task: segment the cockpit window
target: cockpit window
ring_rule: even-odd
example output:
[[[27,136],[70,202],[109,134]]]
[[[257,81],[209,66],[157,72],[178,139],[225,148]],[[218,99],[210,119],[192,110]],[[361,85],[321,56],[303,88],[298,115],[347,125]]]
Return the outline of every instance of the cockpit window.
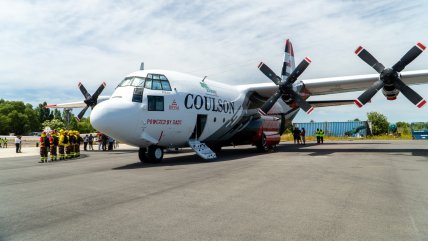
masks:
[[[124,79],[119,85],[120,87],[124,86],[128,86],[132,83],[133,77],[128,77]]]
[[[132,86],[141,87],[145,86],[144,85],[144,83],[145,79],[140,77],[134,77],[134,79],[132,83]]]
[[[117,86],[120,87],[129,86],[142,87],[144,86],[145,78],[141,77],[136,77],[137,76],[133,77],[127,77]]]
[[[149,89],[158,90],[171,91],[171,87],[169,82],[166,76],[159,74],[148,74],[146,78],[146,83],[145,87]]]

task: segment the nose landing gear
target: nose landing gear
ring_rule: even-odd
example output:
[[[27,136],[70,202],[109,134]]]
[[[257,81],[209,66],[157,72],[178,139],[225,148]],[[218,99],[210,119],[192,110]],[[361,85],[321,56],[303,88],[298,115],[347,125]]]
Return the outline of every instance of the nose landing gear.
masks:
[[[139,158],[142,163],[159,163],[162,161],[164,152],[163,148],[159,146],[153,145],[146,148],[140,148],[139,151]]]

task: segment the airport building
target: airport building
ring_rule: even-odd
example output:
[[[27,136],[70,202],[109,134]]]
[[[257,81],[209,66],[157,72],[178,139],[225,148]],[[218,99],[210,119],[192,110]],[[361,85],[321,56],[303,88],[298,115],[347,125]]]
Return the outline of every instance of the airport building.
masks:
[[[315,136],[316,129],[322,129],[326,136],[333,136],[342,137],[346,136],[353,137],[365,137],[369,133],[369,123],[366,121],[349,121],[345,122],[321,122],[299,123],[293,123],[293,127],[297,127],[300,129],[305,128],[306,132],[306,136]]]

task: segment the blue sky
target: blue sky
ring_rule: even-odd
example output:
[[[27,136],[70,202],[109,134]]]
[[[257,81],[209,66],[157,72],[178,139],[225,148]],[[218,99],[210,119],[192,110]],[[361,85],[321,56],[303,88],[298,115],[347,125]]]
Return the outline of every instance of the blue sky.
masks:
[[[216,1],[96,1],[92,0],[72,1],[17,1],[0,1],[0,98],[25,101],[35,105],[44,101],[51,103],[77,101],[83,98],[76,86],[81,80],[90,92],[94,91],[102,81],[108,82],[104,94],[110,94],[123,76],[138,69],[141,61],[145,62],[146,68],[169,69],[201,76],[207,75],[210,79],[222,82],[240,84],[266,82],[270,81],[257,70],[257,64],[262,60],[277,72],[281,70],[284,39],[290,38],[293,42],[297,63],[307,55],[314,61],[300,78],[304,79],[376,73],[356,56],[353,51],[361,44],[386,66],[391,66],[409,49],[419,41],[428,45],[427,13],[428,3],[424,1],[337,1],[330,0],[308,1],[258,1],[238,0]],[[379,92],[370,104],[360,109],[355,106],[317,108],[310,116],[299,112],[295,122],[318,121],[345,121],[357,118],[364,120],[368,111],[382,112],[391,121],[428,121],[427,107],[420,109],[415,107],[400,94],[397,101],[389,102]],[[406,70],[428,69],[428,53],[422,53]],[[354,99],[361,93],[357,92],[310,99]],[[413,88],[428,99],[428,85],[418,85]]]

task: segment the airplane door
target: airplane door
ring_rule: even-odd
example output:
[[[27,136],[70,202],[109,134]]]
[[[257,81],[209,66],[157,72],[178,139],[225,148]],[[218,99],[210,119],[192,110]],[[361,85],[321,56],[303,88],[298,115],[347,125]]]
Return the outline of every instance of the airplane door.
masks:
[[[203,132],[205,128],[207,119],[207,115],[203,115],[199,114],[197,116],[197,120],[195,126],[195,127],[192,134],[190,138],[193,139],[198,139],[201,135]]]

